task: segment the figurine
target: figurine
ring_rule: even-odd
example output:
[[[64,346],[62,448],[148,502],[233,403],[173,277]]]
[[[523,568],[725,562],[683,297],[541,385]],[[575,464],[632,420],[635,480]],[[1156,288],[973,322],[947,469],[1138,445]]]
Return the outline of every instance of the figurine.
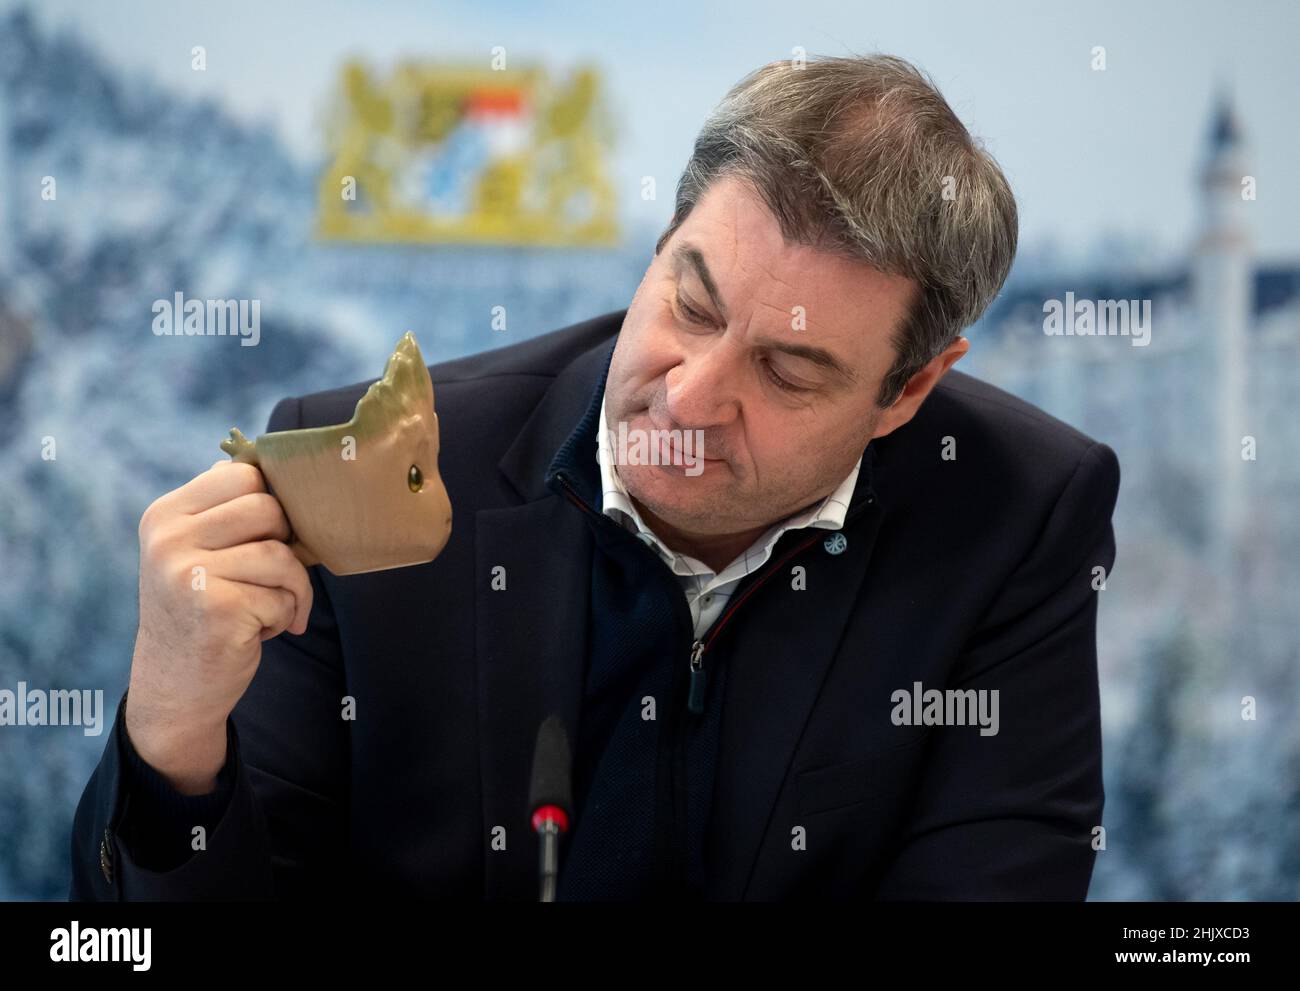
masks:
[[[452,516],[450,500],[438,471],[439,429],[431,379],[413,334],[408,331],[399,341],[380,380],[373,383],[358,402],[351,420],[340,425],[271,432],[250,441],[235,427],[220,446],[233,460],[258,465],[293,529],[289,545],[304,566],[322,564],[336,575],[350,575],[426,563],[438,557],[450,536]]]

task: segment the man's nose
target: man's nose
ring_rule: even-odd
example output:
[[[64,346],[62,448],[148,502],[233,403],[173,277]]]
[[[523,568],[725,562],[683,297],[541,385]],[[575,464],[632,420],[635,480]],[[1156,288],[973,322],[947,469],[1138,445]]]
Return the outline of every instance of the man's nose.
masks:
[[[738,406],[736,399],[737,387],[742,370],[740,353],[722,340],[707,347],[698,349],[686,356],[680,365],[670,371],[667,376],[666,406],[674,426],[684,429],[700,429],[726,423],[735,418]]]

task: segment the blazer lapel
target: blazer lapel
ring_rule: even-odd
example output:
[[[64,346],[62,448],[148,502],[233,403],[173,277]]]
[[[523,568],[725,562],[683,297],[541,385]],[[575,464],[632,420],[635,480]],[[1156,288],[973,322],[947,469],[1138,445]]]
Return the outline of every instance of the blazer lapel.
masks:
[[[526,501],[518,506],[479,510],[476,514],[475,593],[482,803],[485,857],[485,897],[491,900],[534,900],[538,899],[537,842],[531,830],[527,805],[536,732],[547,715],[558,712],[568,728],[571,750],[575,745],[587,660],[592,533],[580,510],[546,486],[546,473],[558,449],[567,443],[603,382],[613,342],[608,339],[578,358],[558,375],[499,464],[501,472]],[[501,841],[496,827],[504,827],[505,849],[499,849]]]
[[[708,831],[706,899],[717,901],[743,901],[779,794],[787,778],[800,739],[859,598],[882,517],[866,471],[860,477],[842,533],[849,539],[845,553],[831,555],[819,541],[782,567],[785,574],[773,574],[763,592],[763,604],[749,603],[736,612],[735,627],[724,634],[735,637],[729,653],[713,809]],[[808,538],[809,529],[784,534],[772,553],[775,561],[792,545]],[[797,563],[806,567],[808,591],[796,591],[790,588],[789,569]]]
[[[554,711],[562,715],[573,746],[585,673],[589,600],[591,533],[575,507],[554,496],[514,508],[481,511],[477,514],[476,595],[481,768],[486,857],[486,896],[491,899],[537,899],[537,842],[531,831],[527,803],[535,738],[540,723]],[[493,829],[505,827],[505,850],[497,850]],[[494,576],[505,581],[505,589],[493,590]]]

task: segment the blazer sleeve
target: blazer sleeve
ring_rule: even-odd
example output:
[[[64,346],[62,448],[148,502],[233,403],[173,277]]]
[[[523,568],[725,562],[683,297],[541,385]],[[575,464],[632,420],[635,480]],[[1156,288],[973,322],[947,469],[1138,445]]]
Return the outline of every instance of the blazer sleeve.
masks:
[[[169,870],[181,865],[195,853],[195,828],[201,826],[203,837],[210,836],[228,803],[233,788],[234,759],[237,743],[231,721],[227,720],[227,759],[217,778],[217,788],[207,795],[189,796],[180,793],[139,755],[126,732],[123,714],[126,701],[125,694],[118,711],[115,732],[121,746],[119,758],[124,764],[124,786],[129,799],[129,806],[120,825],[123,840],[134,862],[155,871]]]
[[[1031,551],[1010,576],[954,668],[948,688],[998,691],[998,733],[980,736],[978,727],[935,727],[913,811],[896,855],[881,874],[874,896],[881,900],[1084,900],[1095,862],[1094,831],[1101,823],[1104,800],[1096,627],[1099,590],[1116,559],[1112,518],[1121,472],[1113,449],[1095,442],[1083,455],[1063,489]]]
[[[228,753],[216,793],[187,802],[160,802],[158,791],[147,792],[149,775],[132,773],[122,705],[103,754],[79,801],[71,833],[71,900],[238,900],[304,897],[329,890],[343,840],[346,816],[349,745],[340,706],[345,682],[343,659],[334,613],[318,567],[310,567],[313,601],[308,627],[301,637],[286,632],[264,643],[257,673],[227,721]],[[157,843],[141,840],[174,830],[177,819],[189,813],[199,817],[195,824],[216,818],[203,847],[169,870],[150,869],[172,861],[159,858]],[[274,408],[266,432],[298,428],[301,419],[298,399],[284,399]]]

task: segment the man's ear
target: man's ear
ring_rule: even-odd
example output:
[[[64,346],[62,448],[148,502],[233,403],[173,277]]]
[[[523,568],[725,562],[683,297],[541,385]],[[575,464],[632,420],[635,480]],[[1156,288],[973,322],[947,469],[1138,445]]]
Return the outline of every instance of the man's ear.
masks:
[[[879,415],[871,438],[885,436],[910,421],[932,389],[953,364],[969,350],[970,341],[960,335],[953,343],[914,374],[892,404]]]

